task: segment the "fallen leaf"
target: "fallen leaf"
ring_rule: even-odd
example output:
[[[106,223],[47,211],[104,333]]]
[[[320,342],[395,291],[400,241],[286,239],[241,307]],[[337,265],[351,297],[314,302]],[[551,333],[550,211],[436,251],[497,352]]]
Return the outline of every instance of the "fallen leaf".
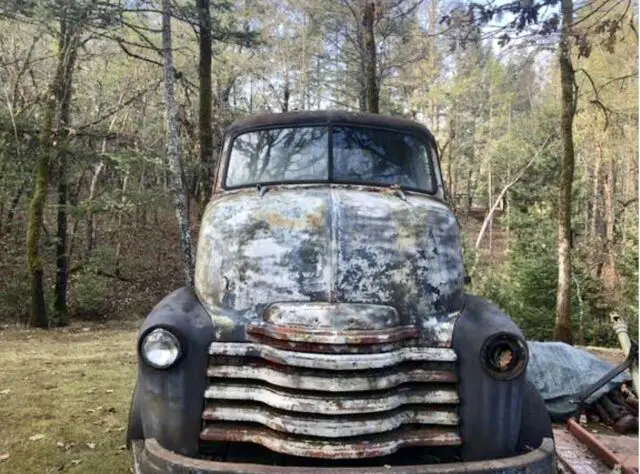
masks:
[[[10,393],[12,391],[9,389],[4,389],[0,391],[0,394],[5,395]]]
[[[0,461],[3,461],[9,459],[10,455],[9,453],[4,453],[6,454],[0,454]]]
[[[42,439],[46,437],[45,436],[44,434],[35,434],[28,438],[31,441],[37,441]]]
[[[82,461],[77,459],[73,459],[75,460],[71,460],[71,463],[75,465],[79,465]]]
[[[56,444],[57,447],[64,448],[65,446],[66,445],[62,442],[58,441]]]
[[[108,389],[104,391],[106,392],[104,393],[110,394],[114,393],[114,390],[110,389]]]
[[[94,450],[96,446],[95,443],[86,443],[86,444],[89,448],[93,450],[93,448]]]

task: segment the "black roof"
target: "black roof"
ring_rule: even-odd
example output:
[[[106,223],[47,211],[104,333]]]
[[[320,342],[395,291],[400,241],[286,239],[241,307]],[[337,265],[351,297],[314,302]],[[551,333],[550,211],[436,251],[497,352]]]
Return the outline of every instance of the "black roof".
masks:
[[[327,124],[360,125],[403,130],[407,130],[420,135],[424,135],[433,140],[432,135],[426,127],[415,121],[404,118],[367,113],[342,111],[323,110],[321,111],[299,111],[253,115],[236,121],[229,126],[227,133],[234,135],[239,133],[258,129],[291,125],[310,125]]]

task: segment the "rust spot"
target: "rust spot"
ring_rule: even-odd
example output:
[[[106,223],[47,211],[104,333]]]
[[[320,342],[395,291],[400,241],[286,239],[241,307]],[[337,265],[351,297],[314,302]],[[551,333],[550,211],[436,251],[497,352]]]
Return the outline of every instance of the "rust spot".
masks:
[[[511,362],[513,359],[513,352],[509,349],[504,349],[499,355],[498,364],[500,369],[502,370],[506,370],[509,366]]]
[[[365,345],[390,343],[417,338],[419,334],[418,329],[414,326],[404,326],[388,329],[365,331],[341,331],[343,332],[320,330],[315,330],[307,328],[281,327],[265,324],[250,324],[247,329],[247,334],[273,339],[311,343]]]
[[[247,442],[260,444],[276,452],[298,456],[329,459],[360,459],[384,456],[395,452],[404,447],[417,446],[453,446],[460,445],[462,441],[456,430],[449,428],[402,428],[387,434],[341,438],[336,440],[328,440],[288,435],[264,428],[258,427],[250,427],[229,423],[218,423],[207,426],[200,434],[200,439],[204,441],[214,441]]]

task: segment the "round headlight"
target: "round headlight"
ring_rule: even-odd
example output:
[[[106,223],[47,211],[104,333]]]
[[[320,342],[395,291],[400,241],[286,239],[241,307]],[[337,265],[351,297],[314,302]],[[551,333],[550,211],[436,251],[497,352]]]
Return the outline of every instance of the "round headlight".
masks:
[[[141,346],[141,353],[146,363],[155,368],[162,369],[166,369],[176,362],[181,353],[181,348],[180,343],[176,336],[167,330],[159,328],[151,331],[144,337]]]
[[[484,342],[481,352],[481,357],[485,370],[493,377],[500,380],[507,380],[515,378],[523,372],[528,362],[528,351],[524,341],[519,337],[513,334],[507,333],[499,333],[491,336]]]

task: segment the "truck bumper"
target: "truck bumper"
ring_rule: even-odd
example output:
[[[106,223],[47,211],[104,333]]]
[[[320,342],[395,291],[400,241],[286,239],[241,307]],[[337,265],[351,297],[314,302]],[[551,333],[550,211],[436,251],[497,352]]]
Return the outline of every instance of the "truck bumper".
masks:
[[[279,466],[218,462],[186,457],[165,449],[154,439],[134,443],[132,448],[134,456],[135,474],[281,474],[429,474],[452,474],[456,473],[475,474],[545,474],[557,472],[556,467],[554,442],[546,437],[538,449],[522,455],[506,458],[482,461],[408,466],[389,466],[354,468],[328,468]]]

